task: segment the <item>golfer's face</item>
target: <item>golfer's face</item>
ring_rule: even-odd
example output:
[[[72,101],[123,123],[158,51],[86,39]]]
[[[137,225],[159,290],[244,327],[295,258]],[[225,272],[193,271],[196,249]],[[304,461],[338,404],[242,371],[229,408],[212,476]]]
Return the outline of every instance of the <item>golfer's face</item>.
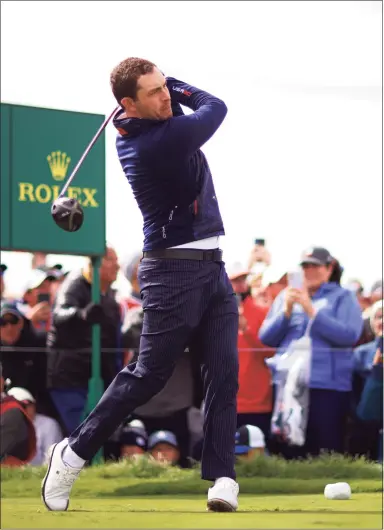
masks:
[[[166,85],[166,80],[162,73],[156,68],[155,68],[153,72],[142,76],[139,78],[138,83],[137,100],[135,102],[138,113],[143,118],[159,120],[165,120],[172,117],[171,100],[169,91]]]

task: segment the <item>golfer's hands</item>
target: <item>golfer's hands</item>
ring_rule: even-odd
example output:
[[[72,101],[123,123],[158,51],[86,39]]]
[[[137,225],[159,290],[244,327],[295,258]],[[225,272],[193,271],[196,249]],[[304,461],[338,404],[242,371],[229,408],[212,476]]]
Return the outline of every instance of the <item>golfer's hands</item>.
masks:
[[[91,324],[101,324],[104,319],[104,311],[101,305],[92,303],[89,303],[85,308],[81,310],[81,316],[83,320]]]
[[[31,308],[27,315],[27,316],[31,321],[34,325],[35,325],[40,322],[47,322],[49,319],[51,314],[51,310],[50,306],[48,302],[41,302],[32,308]]]

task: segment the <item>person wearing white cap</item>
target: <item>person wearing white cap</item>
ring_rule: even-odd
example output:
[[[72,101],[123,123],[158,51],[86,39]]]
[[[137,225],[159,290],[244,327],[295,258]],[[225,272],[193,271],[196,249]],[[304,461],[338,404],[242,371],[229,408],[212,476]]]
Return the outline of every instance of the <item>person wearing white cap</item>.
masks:
[[[235,448],[235,455],[242,460],[244,459],[249,460],[254,458],[257,456],[265,454],[266,443],[264,434],[262,430],[256,426],[252,425],[243,425],[236,431]]]
[[[63,438],[63,436],[59,425],[54,419],[44,415],[36,413],[36,400],[30,392],[24,388],[18,387],[13,387],[8,390],[7,394],[13,397],[22,404],[28,416],[34,425],[36,434],[36,454],[29,464],[39,466],[44,464],[46,460],[48,450],[51,445],[60,442]]]
[[[51,309],[50,305],[51,297],[51,282],[56,279],[53,273],[40,269],[32,269],[29,273],[23,288],[23,303],[20,307],[25,316],[31,321],[35,328],[47,331],[49,326],[51,315]]]

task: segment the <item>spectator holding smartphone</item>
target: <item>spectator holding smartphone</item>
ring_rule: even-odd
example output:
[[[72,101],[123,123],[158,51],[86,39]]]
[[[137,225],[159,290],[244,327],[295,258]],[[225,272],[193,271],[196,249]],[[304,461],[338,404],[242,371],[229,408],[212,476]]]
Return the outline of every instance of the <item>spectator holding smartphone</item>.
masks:
[[[56,280],[54,274],[49,271],[41,269],[32,269],[29,273],[23,291],[23,303],[20,307],[25,316],[30,320],[33,326],[37,329],[46,331],[50,328],[51,312],[51,283]]]
[[[322,450],[343,452],[345,424],[350,405],[350,396],[352,385],[353,355],[353,347],[360,336],[363,324],[361,310],[355,295],[340,286],[342,271],[340,265],[327,249],[317,247],[306,250],[302,257],[303,284],[301,288],[290,286],[279,294],[275,300],[260,330],[259,336],[263,343],[278,348],[277,355],[285,353],[292,342],[302,338],[311,320],[310,335],[312,345],[311,358],[310,394],[309,414],[306,435],[306,442],[303,448],[294,452],[298,457],[308,454],[317,455]]]

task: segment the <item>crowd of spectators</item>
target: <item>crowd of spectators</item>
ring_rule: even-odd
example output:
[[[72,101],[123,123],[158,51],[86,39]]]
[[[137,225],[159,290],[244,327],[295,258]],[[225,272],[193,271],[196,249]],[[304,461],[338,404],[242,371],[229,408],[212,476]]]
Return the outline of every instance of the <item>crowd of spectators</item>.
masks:
[[[238,458],[252,458],[258,454],[278,454],[288,459],[317,455],[324,451],[361,455],[382,462],[383,279],[375,281],[368,293],[358,280],[342,281],[343,267],[326,248],[311,247],[298,256],[298,270],[286,272],[276,279],[269,276],[271,257],[263,241],[254,244],[248,264],[227,264],[227,269],[239,307],[238,349],[239,353],[238,429],[235,442]],[[47,268],[44,257],[33,257],[31,270],[25,272],[25,287],[21,299],[11,299],[6,290],[7,265],[0,265],[1,308],[0,325],[1,351],[1,465],[44,464],[49,446],[71,433],[89,411],[89,382],[92,371],[92,325],[100,324],[102,390],[106,388],[121,368],[136,361],[139,348],[143,317],[137,271],[141,256],[139,251],[120,262],[113,248],[108,247],[100,268],[100,304],[91,302],[92,266],[90,261],[82,270],[64,271],[61,265]],[[139,407],[119,427],[103,447],[105,460],[117,460],[145,453],[183,468],[200,459],[203,435],[204,406],[199,360],[191,356],[186,348],[166,386],[145,405]],[[301,446],[290,445],[284,438],[271,433],[271,421],[279,385],[279,360],[307,331],[311,339],[311,363],[305,444]],[[131,286],[131,296],[123,296],[113,288],[120,269]]]

